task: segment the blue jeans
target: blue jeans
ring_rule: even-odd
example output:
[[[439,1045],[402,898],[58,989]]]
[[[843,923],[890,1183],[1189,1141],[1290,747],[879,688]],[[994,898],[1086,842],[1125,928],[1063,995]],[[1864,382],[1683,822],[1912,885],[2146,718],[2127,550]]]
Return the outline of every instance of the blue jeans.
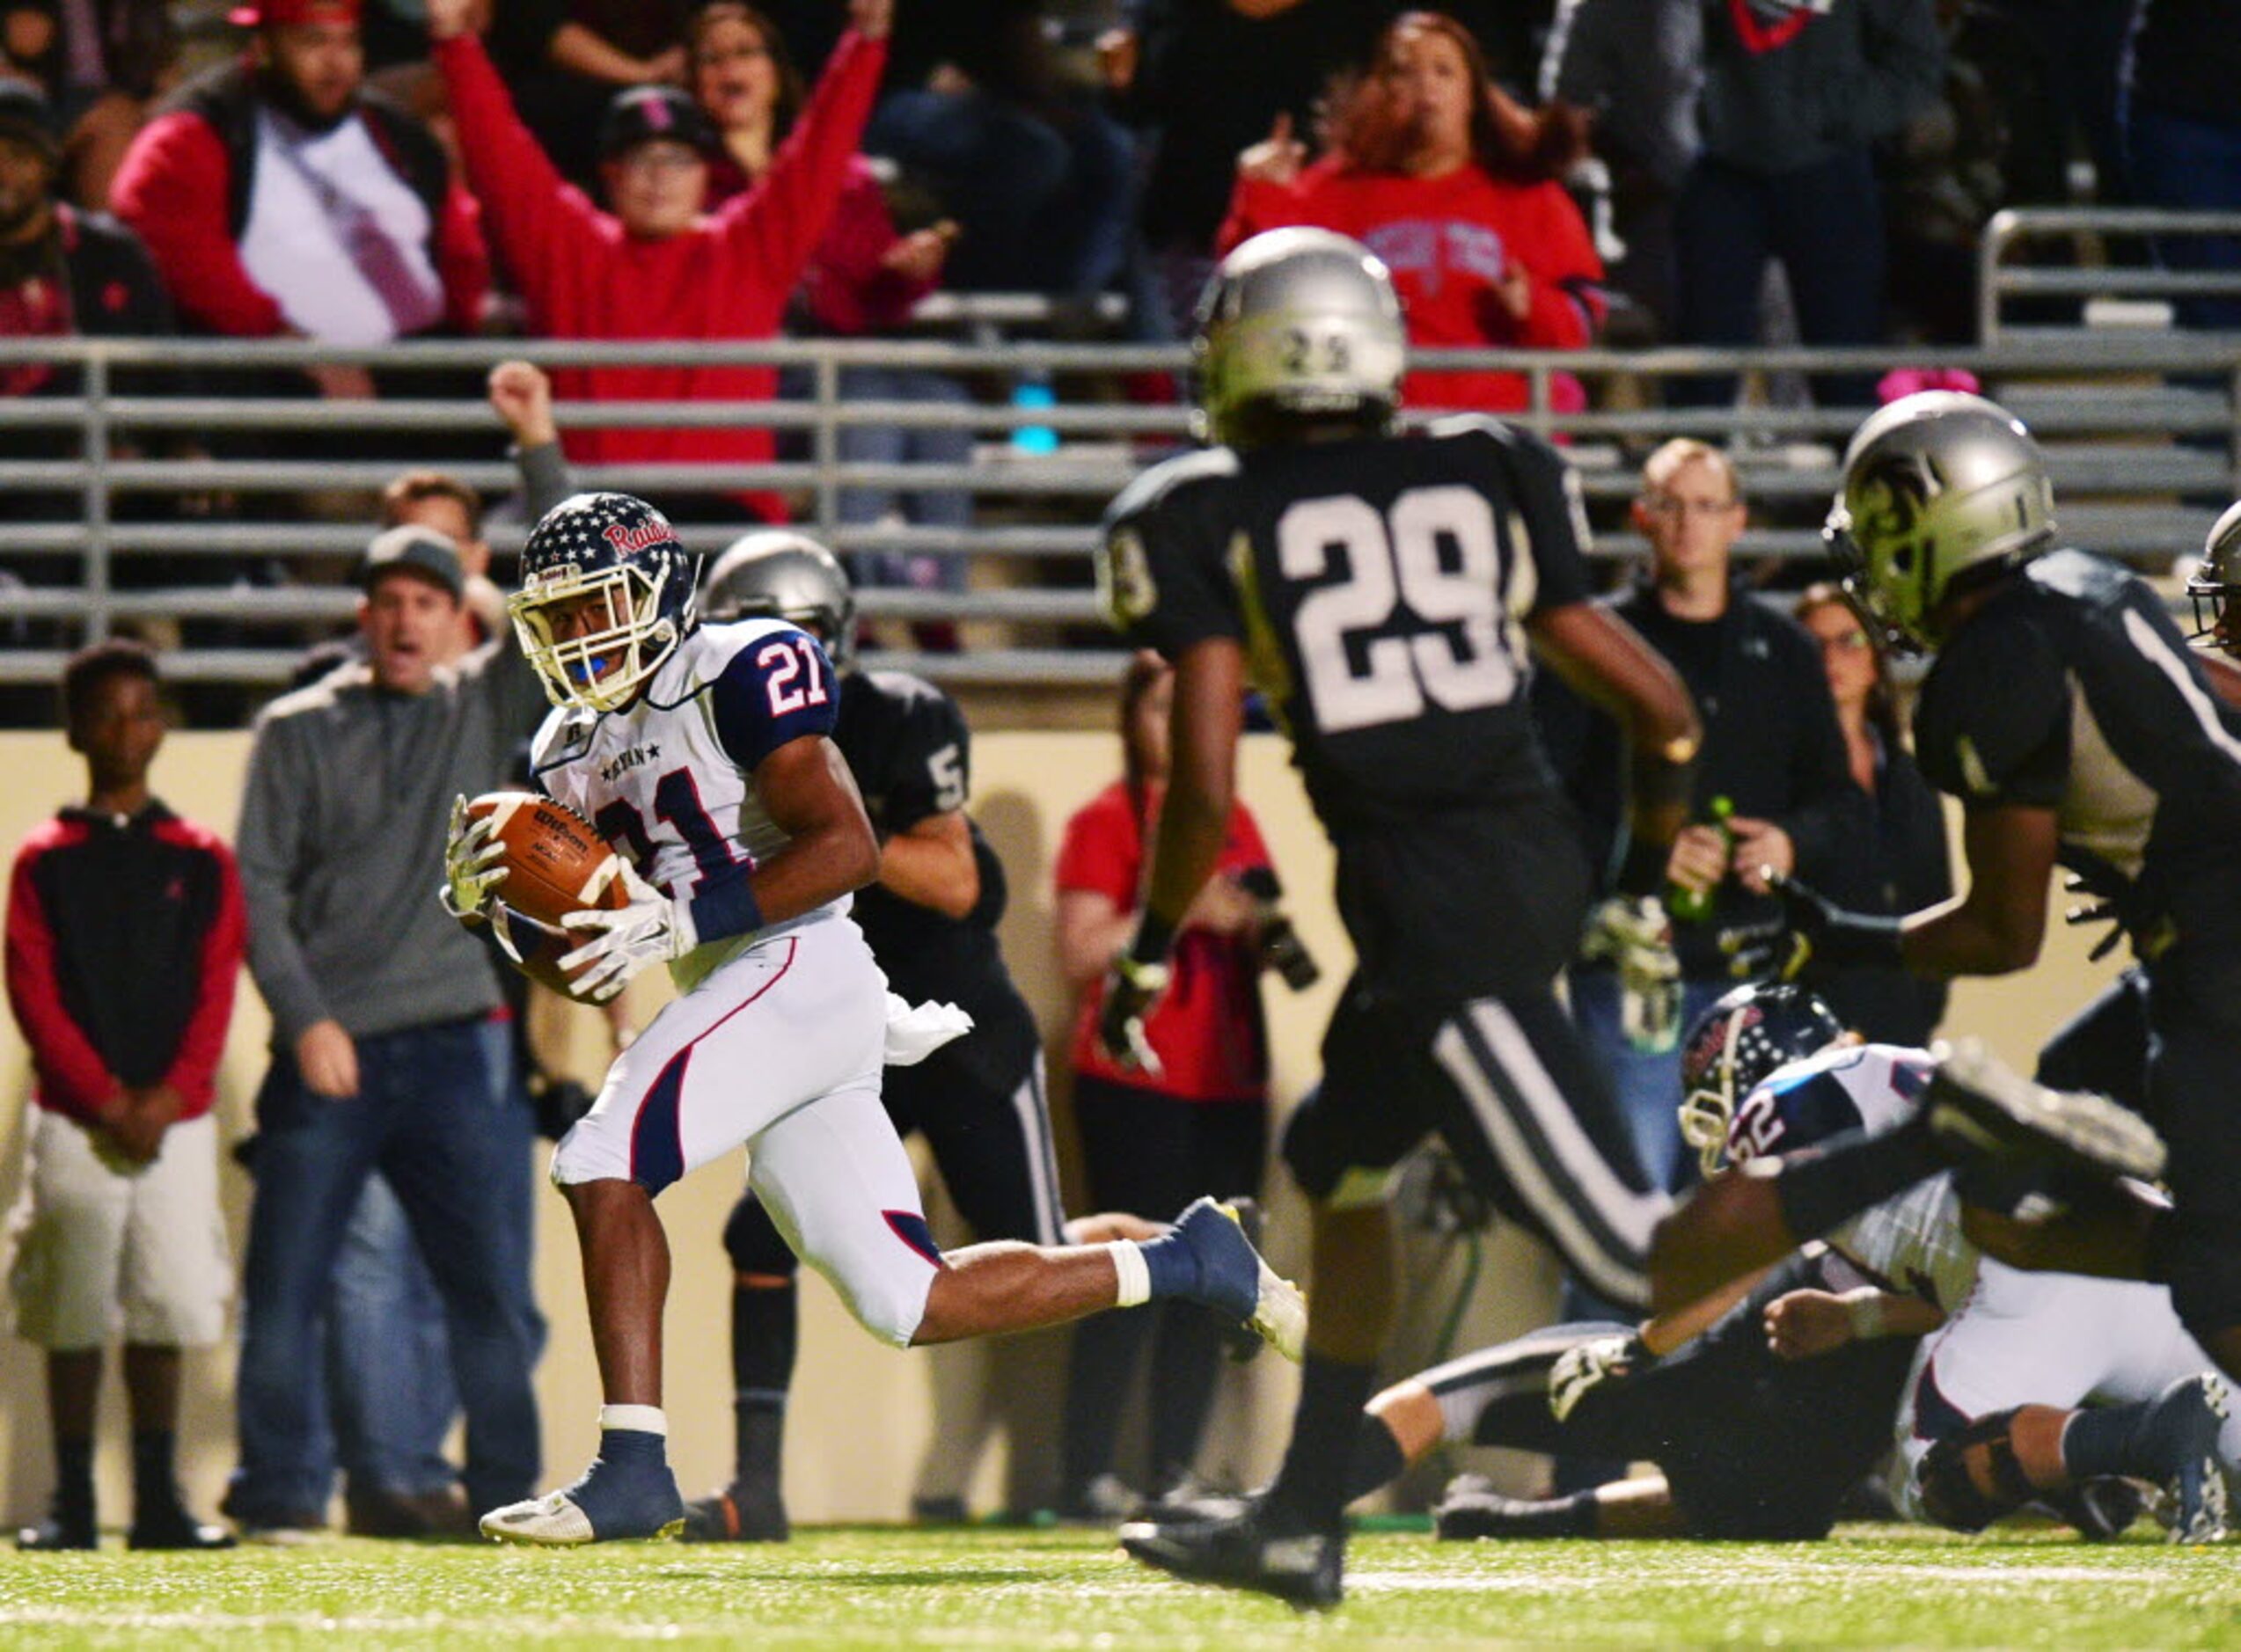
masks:
[[[326,1324],[325,1371],[335,1453],[354,1492],[375,1490],[413,1495],[441,1491],[458,1478],[443,1449],[459,1404],[452,1376],[442,1302],[400,1203],[378,1174],[369,1179],[349,1224],[337,1263]]]
[[[1681,1044],[1664,1053],[1646,1053],[1629,1047],[1622,1030],[1620,987],[1616,972],[1606,968],[1572,971],[1569,982],[1571,1014],[1586,1046],[1608,1075],[1639,1163],[1651,1187],[1674,1190],[1695,1181],[1695,1165],[1685,1157],[1679,1125]],[[1734,983],[1719,978],[1683,981],[1680,1027],[1687,1028]]]
[[[319,1323],[333,1302],[338,1255],[368,1178],[377,1167],[395,1194],[444,1307],[451,1373],[468,1421],[466,1487],[473,1505],[483,1509],[530,1495],[539,1472],[539,1428],[531,1378],[531,1338],[521,1308],[527,1246],[526,1202],[509,1190],[527,1177],[519,1107],[494,1079],[483,1020],[474,1019],[358,1039],[359,1093],[334,1100],[308,1091],[289,1051],[277,1052],[256,1104],[260,1136],[244,1276],[245,1316],[237,1401],[241,1455],[226,1507],[239,1520],[291,1520],[325,1509],[333,1476],[320,1442]]]
[[[916,463],[963,467],[972,463],[973,436],[970,428],[904,427],[882,423],[846,425],[839,431],[839,456],[843,462],[896,464]],[[874,523],[892,509],[912,524],[961,530],[970,525],[973,511],[970,493],[956,488],[899,490],[858,486],[841,489],[837,505],[839,521],[847,524]],[[969,407],[971,394],[958,381],[926,369],[850,365],[840,369],[839,392],[843,401],[890,401]],[[867,584],[962,590],[967,568],[962,557],[868,552],[855,559],[859,581]]]

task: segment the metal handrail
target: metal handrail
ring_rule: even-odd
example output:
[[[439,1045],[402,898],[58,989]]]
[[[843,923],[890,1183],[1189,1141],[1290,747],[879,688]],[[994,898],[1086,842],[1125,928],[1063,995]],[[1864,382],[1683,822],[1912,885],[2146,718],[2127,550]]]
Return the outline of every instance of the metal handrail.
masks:
[[[2121,291],[2156,296],[2220,296],[2241,297],[2241,272],[2186,272],[2116,267],[2090,271],[2021,269],[2005,263],[2007,252],[2019,242],[2062,237],[2141,238],[2241,234],[2241,211],[2088,207],[2084,208],[2009,208],[1996,213],[1986,223],[1978,247],[1978,338],[1988,348],[2003,342],[2001,299],[2013,293],[2083,297]]]
[[[483,340],[346,351],[302,341],[0,339],[0,365],[39,360],[79,373],[69,392],[0,403],[0,487],[70,495],[68,517],[0,528],[7,553],[80,559],[80,579],[68,588],[0,590],[0,623],[80,619],[89,637],[125,618],[235,619],[248,626],[324,621],[348,612],[350,595],[332,588],[233,590],[188,582],[147,559],[328,559],[322,578],[364,543],[359,523],[130,519],[138,497],[218,493],[245,499],[317,489],[377,489],[402,464],[162,457],[113,450],[118,438],[259,428],[436,435],[497,430],[487,406],[465,397],[409,397],[359,405],[159,392],[151,369],[211,371],[362,361],[398,373],[483,368],[516,355],[554,367],[617,364],[781,364],[805,369],[799,398],[765,404],[565,404],[556,411],[564,431],[591,426],[758,426],[807,433],[807,457],[756,465],[654,464],[579,466],[582,484],[689,496],[776,487],[807,496],[805,526],[846,552],[906,552],[1018,571],[1035,558],[1041,583],[963,592],[867,590],[866,611],[895,619],[995,621],[1029,645],[916,663],[950,679],[1010,682],[1110,680],[1109,653],[1045,647],[1089,632],[1097,511],[1185,428],[1183,407],[1071,398],[1053,406],[841,400],[840,372],[853,363],[931,368],[978,383],[1049,371],[1071,392],[1122,372],[1183,370],[1186,353],[1167,347],[903,340],[643,345]],[[1416,364],[1429,371],[1517,370],[1534,397],[1520,420],[1564,441],[1601,521],[1637,489],[1634,466],[1649,443],[1679,433],[1728,441],[1749,493],[1775,513],[1737,546],[1747,559],[1818,556],[1818,506],[1835,487],[1837,455],[1862,409],[1768,407],[1558,411],[1558,379],[1662,381],[1688,375],[1848,374],[1871,377],[1896,366],[1964,368],[2025,410],[2047,442],[2069,532],[2115,554],[2162,559],[2198,545],[2220,501],[2241,491],[2241,338],[2161,333],[1898,355],[1886,350],[1666,348],[1644,352],[1424,352]],[[979,508],[965,530],[839,521],[844,492],[854,486],[969,493]],[[842,435],[861,425],[965,430],[975,439],[967,464],[843,462]],[[293,647],[195,648],[186,681],[284,681]],[[11,457],[7,433],[36,427],[77,433],[69,454]],[[0,649],[0,682],[26,682],[55,669],[52,652]],[[486,493],[510,488],[513,467],[489,458],[443,465]],[[1024,425],[1058,432],[1056,454],[1022,453],[1005,438]],[[695,524],[680,531],[693,550],[715,551],[736,530]],[[502,555],[518,549],[524,526],[494,519],[488,537]],[[2155,391],[2141,380],[2208,375],[2213,387]],[[1608,536],[1593,553],[1614,561],[1637,552],[1630,537]]]

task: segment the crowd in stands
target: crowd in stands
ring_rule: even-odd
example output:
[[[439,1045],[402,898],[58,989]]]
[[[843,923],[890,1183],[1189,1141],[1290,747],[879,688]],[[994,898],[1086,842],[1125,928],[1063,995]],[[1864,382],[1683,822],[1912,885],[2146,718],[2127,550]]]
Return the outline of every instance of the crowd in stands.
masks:
[[[2107,0],[2043,10],[1918,0],[1575,0],[1415,11],[1392,0],[806,0],[617,5],[610,0],[245,0],[220,16],[181,0],[9,0],[0,21],[0,336],[170,332],[376,347],[400,339],[489,336],[643,341],[892,335],[933,290],[1125,296],[1129,337],[1178,338],[1212,259],[1254,230],[1292,222],[1334,226],[1366,240],[1396,272],[1416,344],[1568,349],[1599,342],[1966,341],[1974,242],[1999,206],[2069,199],[2073,149],[2091,156],[2098,200],[2203,207],[2241,202],[2230,15],[2212,0]],[[572,459],[756,466],[786,452],[782,435],[736,413],[780,392],[769,368],[615,368],[564,372],[563,402],[642,398],[710,404],[706,423],[568,428]],[[354,398],[406,392],[388,369],[319,362],[301,372],[219,375],[215,384],[253,394]],[[956,465],[973,454],[969,428],[844,426],[843,459]],[[839,519],[958,529],[974,520],[970,494],[848,488]],[[845,375],[845,398],[966,406],[988,388],[935,374],[861,366]],[[715,477],[665,500],[694,520],[783,520],[800,498]],[[1418,374],[1416,404],[1514,411],[1528,396],[1517,374]],[[366,457],[365,436],[212,435],[217,457]],[[866,560],[874,581],[957,585],[961,558]],[[2171,262],[2231,267],[2241,243],[2193,236],[2164,249]],[[67,390],[70,378],[32,366],[7,374],[11,394]],[[1735,387],[1713,376],[1673,387],[1681,401],[1723,401]],[[2230,324],[2230,301],[2187,298],[2186,323]],[[1815,391],[1863,406],[1868,385],[1842,379]],[[1582,386],[1559,375],[1558,409],[1582,406]],[[55,520],[34,499],[14,499],[11,515]],[[260,577],[213,557],[202,576]],[[67,457],[74,430],[33,433]]]

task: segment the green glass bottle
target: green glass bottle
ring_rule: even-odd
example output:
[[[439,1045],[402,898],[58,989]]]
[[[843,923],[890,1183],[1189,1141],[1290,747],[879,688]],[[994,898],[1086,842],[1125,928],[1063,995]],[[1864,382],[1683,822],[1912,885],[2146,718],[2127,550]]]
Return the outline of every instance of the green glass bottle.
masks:
[[[1668,882],[1664,902],[1669,917],[1676,923],[1702,923],[1710,917],[1717,896],[1717,882],[1700,891],[1687,888],[1675,882]],[[1710,800],[1710,823],[1717,829],[1722,841],[1722,859],[1724,866],[1732,859],[1734,838],[1729,822],[1734,811],[1732,798],[1718,794]]]

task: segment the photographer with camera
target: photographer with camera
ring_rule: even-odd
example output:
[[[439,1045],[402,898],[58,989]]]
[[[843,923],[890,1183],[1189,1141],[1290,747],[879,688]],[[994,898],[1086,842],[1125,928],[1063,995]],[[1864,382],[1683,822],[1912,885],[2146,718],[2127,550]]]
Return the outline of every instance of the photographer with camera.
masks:
[[[1203,1192],[1223,1199],[1258,1193],[1266,1149],[1268,1056],[1258,979],[1265,967],[1298,990],[1315,979],[1318,969],[1276,906],[1281,891],[1256,824],[1241,802],[1233,812],[1220,862],[1178,933],[1169,986],[1144,1023],[1143,1064],[1124,1067],[1107,1057],[1096,1039],[1104,976],[1137,925],[1146,859],[1168,778],[1172,671],[1155,654],[1140,653],[1128,667],[1118,707],[1124,773],[1069,820],[1056,868],[1058,943],[1062,968],[1080,995],[1072,1045],[1075,1104],[1092,1209],[1161,1210]],[[1098,1522],[1126,1517],[1135,1496],[1112,1472],[1117,1431],[1125,1393],[1149,1343],[1152,1494],[1172,1492],[1194,1460],[1213,1386],[1223,1329],[1212,1316],[1156,1303],[1085,1319],[1075,1334],[1065,1425],[1060,1513]]]

